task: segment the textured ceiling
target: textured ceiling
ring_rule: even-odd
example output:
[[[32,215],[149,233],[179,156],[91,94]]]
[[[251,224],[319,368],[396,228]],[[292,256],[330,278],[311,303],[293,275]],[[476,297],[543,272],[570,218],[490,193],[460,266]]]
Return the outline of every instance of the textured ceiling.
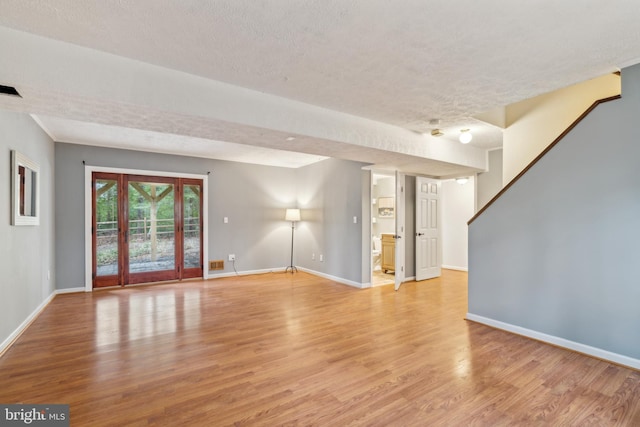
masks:
[[[275,165],[283,167],[296,168],[327,159],[323,156],[303,154],[291,151],[277,150],[255,146],[245,145],[175,134],[160,133],[152,131],[121,127],[71,120],[39,115],[33,117],[43,129],[58,141],[64,142],[143,151],[148,151],[179,155],[185,155],[256,164]]]
[[[200,1],[139,0],[135,1],[97,0],[90,1],[0,0],[0,25],[278,96],[420,132],[430,130],[429,119],[440,119],[447,138],[454,141],[462,127],[473,128],[475,146],[487,149],[501,145],[501,130],[471,118],[479,113],[602,75],[640,60],[640,32],[636,21],[640,14],[640,1],[605,2],[592,0],[513,2],[497,0],[436,1],[414,0],[399,2],[378,0],[344,1],[316,1],[282,0],[262,3],[250,0]]]

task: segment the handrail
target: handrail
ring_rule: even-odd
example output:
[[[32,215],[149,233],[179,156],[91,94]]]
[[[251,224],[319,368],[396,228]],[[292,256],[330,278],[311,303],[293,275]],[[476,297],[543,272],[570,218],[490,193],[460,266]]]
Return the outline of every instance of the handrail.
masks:
[[[469,225],[476,219],[491,205],[507,191],[512,186],[531,168],[543,157],[575,127],[592,111],[599,105],[603,103],[615,100],[620,99],[621,94],[597,100],[582,114],[564,131],[535,158],[517,175],[504,187],[488,202],[466,223]]]

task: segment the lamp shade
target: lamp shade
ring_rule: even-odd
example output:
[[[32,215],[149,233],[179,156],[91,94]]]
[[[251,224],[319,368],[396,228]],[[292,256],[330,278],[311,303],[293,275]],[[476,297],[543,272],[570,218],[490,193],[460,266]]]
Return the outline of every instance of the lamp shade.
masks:
[[[300,209],[286,209],[286,211],[285,220],[290,221],[300,221]]]

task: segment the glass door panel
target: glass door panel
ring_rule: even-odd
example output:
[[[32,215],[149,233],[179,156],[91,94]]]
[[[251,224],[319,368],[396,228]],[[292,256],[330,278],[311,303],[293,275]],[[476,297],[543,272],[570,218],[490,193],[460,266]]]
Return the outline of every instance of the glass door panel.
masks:
[[[93,181],[93,202],[94,206],[93,221],[94,257],[93,261],[94,287],[109,286],[115,286],[120,284],[120,276],[121,254],[119,243],[120,228],[119,215],[119,176],[110,174],[95,174]]]
[[[203,181],[196,179],[161,177],[94,172],[92,178],[93,225],[92,229],[93,247],[93,287],[114,286],[201,277],[203,276],[203,244],[202,195]]]
[[[175,183],[164,180],[150,181],[129,180],[127,185],[128,201],[127,239],[128,275],[128,283],[137,283],[164,280],[169,280],[177,278],[176,257],[176,240]]]
[[[202,249],[202,218],[201,214],[202,202],[201,197],[202,185],[200,180],[188,180],[184,179],[182,184],[183,230],[183,254],[184,270],[183,277],[187,278],[192,277],[201,277],[203,272]]]

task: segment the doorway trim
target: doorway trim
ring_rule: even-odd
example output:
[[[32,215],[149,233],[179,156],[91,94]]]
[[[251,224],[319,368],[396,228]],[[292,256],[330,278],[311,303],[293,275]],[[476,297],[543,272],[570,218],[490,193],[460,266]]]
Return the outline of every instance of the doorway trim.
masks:
[[[405,242],[406,232],[405,233],[406,225],[405,213],[406,201],[406,194],[405,189],[406,185],[404,173],[396,171],[395,178],[396,192],[395,196],[396,204],[395,239],[395,273],[394,288],[396,292],[405,281],[406,255],[406,246]]]
[[[85,203],[84,210],[85,232],[85,285],[84,283],[85,292],[93,292],[92,275],[93,268],[92,265],[93,254],[92,256],[92,235],[91,231],[92,225],[92,174],[96,172],[151,176],[198,179],[202,180],[203,185],[202,206],[202,216],[203,226],[202,230],[203,245],[202,252],[204,264],[203,273],[203,280],[208,279],[208,175],[178,173],[163,171],[156,171],[105,167],[85,165],[84,188],[84,193]]]
[[[397,170],[379,169],[365,167],[368,173],[368,197],[363,200],[363,216],[368,218],[368,224],[363,230],[363,278],[365,282],[368,277],[368,282],[365,287],[375,287],[381,285],[374,285],[374,270],[375,266],[372,258],[373,244],[372,236],[373,236],[375,209],[377,209],[377,197],[374,197],[374,176],[394,179],[393,187],[394,213],[394,222],[396,214],[395,212],[397,199]],[[385,285],[391,285],[395,281],[390,281],[389,283],[385,283]],[[397,235],[394,223],[394,232],[392,234]],[[376,203],[375,208],[373,202],[376,198]]]

